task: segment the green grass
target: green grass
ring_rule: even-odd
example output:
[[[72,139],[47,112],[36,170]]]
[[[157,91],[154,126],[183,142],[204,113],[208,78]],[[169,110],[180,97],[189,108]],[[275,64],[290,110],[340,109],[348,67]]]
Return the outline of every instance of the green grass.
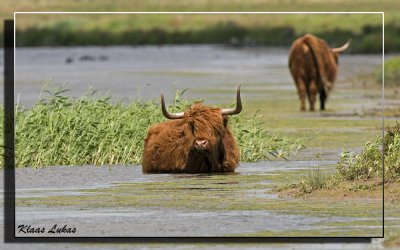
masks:
[[[63,95],[65,91],[60,89],[53,92],[45,99],[38,102],[31,108],[25,109],[17,106],[16,115],[16,166],[23,166],[76,165],[90,164],[99,165],[110,164],[139,163],[143,145],[143,141],[148,125],[156,122],[158,117],[153,115],[157,110],[157,106],[151,103],[142,103],[132,102],[125,106],[122,102],[110,103],[110,97],[96,97],[93,92],[84,95],[78,99],[73,99]]]
[[[298,188],[300,193],[308,193],[318,189],[331,189],[340,184],[342,180],[349,181],[374,179],[383,177],[382,164],[382,140],[379,136],[372,142],[367,142],[361,152],[357,154],[344,151],[341,155],[336,167],[336,173],[327,174],[318,168],[315,170],[309,170],[308,175],[304,176],[299,183],[295,184],[285,185],[277,187],[276,190],[280,191],[292,188]],[[400,181],[400,122],[395,125],[387,128],[384,143],[384,150],[385,182],[396,182]],[[369,189],[375,184],[366,184],[354,183],[349,190],[360,190]]]
[[[367,143],[361,153],[357,154],[352,154],[348,152],[343,152],[337,166],[338,176],[346,180],[355,180],[375,178],[382,178],[383,174],[382,167],[382,163],[384,163],[385,171],[384,170],[385,181],[400,181],[400,123],[396,123],[394,126],[387,128],[384,143],[384,155],[381,150],[382,141],[382,137],[377,137],[375,141]]]
[[[329,189],[334,188],[338,181],[332,173],[326,169],[323,169],[319,166],[308,169],[306,173],[301,174],[296,180],[296,183],[291,182],[291,183],[283,183],[274,186],[273,191],[279,192],[291,189],[295,189],[300,194],[307,194],[319,189]]]
[[[133,100],[128,103],[120,101],[114,101],[109,97],[98,97],[94,91],[89,91],[79,98],[72,98],[65,95],[67,90],[59,88],[55,89],[48,88],[43,90],[46,95],[31,108],[16,107],[16,166],[21,167],[30,166],[34,167],[58,165],[80,165],[91,164],[95,165],[116,164],[140,164],[145,138],[149,126],[164,120],[159,105],[151,101],[143,102],[139,100]],[[247,162],[277,158],[283,158],[303,147],[299,140],[293,141],[267,131],[262,128],[259,114],[256,112],[248,117],[244,114],[232,117],[230,124],[237,139],[241,154],[241,161]],[[176,94],[174,103],[170,110],[177,111],[182,111],[193,102],[180,97],[182,92]],[[2,112],[1,125],[4,118]]]
[[[248,162],[254,162],[260,160],[275,158],[286,158],[291,153],[295,153],[303,148],[302,139],[292,140],[280,135],[279,133],[270,132],[264,129],[264,123],[261,116],[257,110],[245,123],[242,116],[233,117],[232,122],[233,132],[237,138],[238,143],[241,151],[241,161]],[[268,151],[268,154],[264,153]]]
[[[26,15],[18,20],[18,28],[53,26],[54,24],[75,26],[79,26],[86,30],[95,30],[100,28],[117,32],[128,29],[150,29],[156,27],[163,29],[176,30],[200,29],[213,24],[231,21],[246,27],[257,26],[285,26],[289,24],[301,32],[320,32],[328,29],[333,30],[339,28],[359,32],[365,24],[378,24],[381,20],[381,14],[369,15],[377,18],[365,18],[366,14],[358,14],[336,15],[332,14],[314,15],[318,18],[311,18],[309,14],[277,14],[272,16],[264,14],[220,15],[215,14],[199,15],[168,15],[164,14],[146,15],[75,15],[75,18],[64,18],[68,15]],[[290,11],[295,12],[304,11],[385,11],[385,22],[394,24],[399,18],[396,11],[400,4],[395,0],[382,0],[377,10],[376,0],[371,0],[351,2],[342,0],[336,0],[327,2],[321,0],[315,1],[311,0],[299,1],[281,1],[277,0],[267,1],[251,0],[247,1],[237,0],[233,1],[223,0],[216,2],[211,0],[187,1],[180,1],[166,0],[161,3],[155,0],[146,1],[106,0],[94,4],[86,1],[72,2],[57,2],[43,1],[39,4],[18,2],[10,0],[4,0],[0,16],[11,17],[12,11],[106,11],[211,11],[269,11],[273,12],[280,11]]]
[[[300,183],[299,185],[301,193],[309,193],[314,190],[326,188],[330,188],[334,185],[334,181],[335,181],[331,176],[331,175],[326,173],[318,167],[317,168],[313,170],[309,170],[308,173]]]
[[[291,189],[297,189],[300,194],[310,193],[315,190],[322,189],[334,189],[340,185],[344,181],[374,180],[383,178],[382,162],[385,168],[384,174],[386,182],[400,182],[400,123],[396,122],[396,124],[387,128],[384,141],[379,136],[372,142],[367,142],[361,152],[357,154],[346,151],[342,152],[339,160],[336,165],[336,173],[329,173],[319,168],[309,170],[307,175],[302,176],[298,183],[279,185],[275,187],[275,191],[281,191]],[[369,190],[377,185],[373,183],[360,183],[354,182],[349,189],[350,191],[365,190]],[[382,141],[384,146],[384,150],[382,153]],[[384,155],[384,160],[381,159]]]

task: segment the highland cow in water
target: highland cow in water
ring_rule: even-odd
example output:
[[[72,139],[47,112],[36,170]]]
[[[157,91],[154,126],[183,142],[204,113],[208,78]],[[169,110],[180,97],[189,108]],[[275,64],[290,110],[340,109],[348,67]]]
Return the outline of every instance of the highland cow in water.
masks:
[[[171,120],[153,125],[149,130],[145,142],[142,163],[143,172],[148,173],[215,173],[234,172],[239,162],[239,150],[231,131],[228,126],[228,116],[241,113],[240,85],[237,90],[237,97],[236,108],[230,109],[215,108],[206,106],[199,102],[194,104],[184,112],[180,113],[169,113],[166,108],[163,95],[161,93],[161,102],[163,115]]]
[[[299,108],[303,111],[306,110],[305,98],[307,94],[309,102],[309,110],[313,111],[316,99],[317,93],[319,93],[320,103],[320,109],[325,110],[325,103],[329,93],[333,87],[337,72],[338,66],[338,59],[339,53],[344,51],[349,47],[350,39],[346,44],[339,48],[330,48],[325,41],[310,34],[308,34],[295,40],[292,45],[289,57],[289,66],[290,72],[296,85],[301,104]]]

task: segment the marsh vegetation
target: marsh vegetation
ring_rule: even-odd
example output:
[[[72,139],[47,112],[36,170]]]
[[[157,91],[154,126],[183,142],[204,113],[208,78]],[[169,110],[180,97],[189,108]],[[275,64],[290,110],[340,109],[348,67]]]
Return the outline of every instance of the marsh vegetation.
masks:
[[[16,167],[36,167],[62,165],[99,165],[122,164],[140,164],[147,130],[151,125],[165,120],[161,112],[159,101],[151,101],[131,100],[126,103],[107,97],[97,96],[95,90],[90,90],[79,98],[68,97],[65,93],[68,89],[44,87],[43,93],[32,107],[26,107],[16,106],[15,128],[16,132]],[[230,118],[230,124],[241,151],[241,162],[252,162],[274,158],[283,159],[304,147],[299,139],[295,140],[290,140],[279,134],[271,133],[263,128],[260,115],[257,111],[252,114],[245,114]],[[171,109],[173,113],[183,111],[194,101],[185,99],[182,95],[185,91],[176,93]],[[4,118],[1,113],[1,124]]]

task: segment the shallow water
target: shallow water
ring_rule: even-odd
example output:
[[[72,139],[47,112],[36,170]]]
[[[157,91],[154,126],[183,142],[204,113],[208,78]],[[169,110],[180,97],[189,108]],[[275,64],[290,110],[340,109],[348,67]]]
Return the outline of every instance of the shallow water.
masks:
[[[249,94],[243,91],[243,96],[249,95],[267,96],[269,90],[295,90],[287,65],[288,49],[276,48],[245,48],[241,49],[210,45],[191,45],[187,46],[93,47],[53,48],[17,48],[15,62],[15,100],[24,105],[30,105],[36,101],[41,90],[42,85],[46,82],[56,86],[63,85],[72,90],[68,93],[73,96],[81,96],[90,86],[102,93],[108,93],[117,99],[124,98],[158,99],[161,91],[165,92],[167,100],[172,100],[175,90],[190,89],[186,97],[203,98],[210,103],[220,103],[222,99],[230,98],[224,103],[230,103],[234,96],[235,86],[242,84],[245,91],[246,84],[260,84],[263,91]],[[340,56],[340,70],[338,81],[354,75],[370,72],[381,63],[381,55],[345,55]],[[221,89],[232,89],[232,96],[222,95],[211,91]]]
[[[146,237],[150,236],[161,237],[190,237],[195,236],[208,237],[223,236],[258,232],[267,230],[282,231],[282,236],[286,236],[284,230],[289,230],[293,228],[300,230],[316,229],[319,230],[339,229],[336,227],[328,227],[314,226],[314,224],[333,221],[338,222],[354,222],[355,226],[360,219],[353,219],[338,217],[318,217],[294,215],[281,216],[276,213],[264,211],[247,211],[195,212],[177,209],[147,209],[143,210],[121,209],[115,208],[108,210],[101,209],[87,210],[72,209],[64,210],[62,212],[44,208],[39,211],[32,211],[26,208],[19,208],[16,210],[17,218],[17,225],[26,224],[34,225],[37,227],[48,227],[59,221],[60,225],[66,222],[71,227],[77,227],[77,232],[72,236],[84,236],[135,237]],[[31,236],[20,233],[17,233],[18,237]],[[360,227],[357,226],[343,228],[347,230]],[[379,226],[373,226],[373,228],[379,228]],[[51,236],[51,234],[46,234],[46,236]],[[364,226],[360,228],[368,228]]]
[[[298,214],[288,211],[284,204],[287,200],[281,199],[271,191],[272,186],[280,178],[290,178],[290,172],[296,173],[300,170],[308,170],[314,165],[330,167],[334,162],[328,161],[307,162],[303,161],[273,161],[275,162],[242,163],[235,175],[143,174],[140,166],[71,166],[48,167],[38,169],[22,168],[16,169],[16,225],[29,225],[48,228],[56,223],[76,228],[77,232],[71,236],[125,236],[129,237],[144,236],[214,236],[243,235],[265,231],[285,235],[287,231],[296,229],[299,236],[312,236],[313,229],[326,231],[370,229],[371,227],[356,224],[361,220],[379,219],[379,217],[328,216],[323,213],[302,213]],[[228,201],[230,206],[235,206],[237,202],[250,204],[247,208],[232,209],[222,206],[218,209],[214,209],[203,202],[198,208],[194,202],[205,197],[221,199],[221,203]],[[277,199],[282,203],[281,208],[269,210],[256,208],[250,209],[252,203],[270,203],[274,207]],[[171,207],[164,201],[185,195],[183,203],[178,202]],[[329,222],[350,223],[347,227],[341,228],[324,225]],[[145,196],[139,203],[129,201],[136,196]],[[151,200],[156,201],[161,198],[158,206],[152,205]],[[21,233],[16,234],[21,237],[33,236]],[[379,231],[379,225],[375,225],[371,228]],[[29,205],[18,201],[34,202]],[[86,198],[97,202],[81,200]],[[108,198],[117,199],[110,202]],[[44,234],[51,237],[55,235]]]
[[[93,188],[99,188],[112,183],[116,183],[135,182],[134,183],[167,181],[182,178],[206,178],[213,175],[171,174],[143,174],[141,170],[141,166],[134,166],[116,165],[114,166],[57,166],[45,167],[37,169],[29,168],[20,168],[16,169],[16,188],[19,190],[28,190],[45,188],[64,189],[84,188],[88,187]],[[302,170],[307,170],[314,166],[332,165],[336,161],[271,161],[269,162],[241,163],[237,169],[235,174],[248,175],[252,174],[261,175],[265,174],[270,175],[277,171]]]

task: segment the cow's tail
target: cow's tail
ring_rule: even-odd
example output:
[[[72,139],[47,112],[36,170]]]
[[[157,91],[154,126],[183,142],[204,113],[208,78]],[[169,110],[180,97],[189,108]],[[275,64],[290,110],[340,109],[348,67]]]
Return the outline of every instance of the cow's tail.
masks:
[[[320,51],[315,52],[315,48],[309,43],[308,39],[304,39],[306,40],[304,41],[310,50],[315,66],[316,64],[317,78],[317,84],[319,93],[324,92],[326,92],[323,94],[327,95],[332,87],[333,85],[327,78],[323,60],[321,57],[321,53],[317,53]]]

